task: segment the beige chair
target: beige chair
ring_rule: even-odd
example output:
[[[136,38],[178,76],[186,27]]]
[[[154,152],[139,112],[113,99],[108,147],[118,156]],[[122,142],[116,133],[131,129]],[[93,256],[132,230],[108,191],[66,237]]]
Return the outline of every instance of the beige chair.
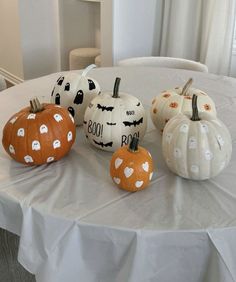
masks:
[[[201,63],[185,59],[180,58],[166,57],[137,57],[133,58],[130,58],[122,60],[118,62],[118,66],[150,66],[155,67],[170,68],[181,69],[197,71],[202,72],[208,72],[208,67],[205,65]]]
[[[0,91],[1,91],[7,88],[6,82],[3,76],[1,74],[0,77]]]

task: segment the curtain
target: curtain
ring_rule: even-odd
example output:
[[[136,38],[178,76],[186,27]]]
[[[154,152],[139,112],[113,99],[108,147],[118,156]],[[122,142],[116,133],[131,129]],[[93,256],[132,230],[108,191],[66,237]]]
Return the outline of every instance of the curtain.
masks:
[[[206,64],[210,72],[219,74],[228,75],[230,70],[230,66],[232,51],[234,29],[236,0],[163,0],[162,5],[162,23],[160,39],[161,39],[158,55],[163,56],[176,57],[194,60]]]

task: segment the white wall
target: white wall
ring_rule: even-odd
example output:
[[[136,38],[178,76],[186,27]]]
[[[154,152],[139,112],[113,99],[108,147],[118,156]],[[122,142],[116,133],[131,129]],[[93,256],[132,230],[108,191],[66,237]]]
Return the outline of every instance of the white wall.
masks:
[[[23,77],[23,64],[21,44],[20,33],[19,19],[18,6],[18,0],[1,0],[0,3],[0,69],[7,72],[11,73],[15,76],[22,79]]]
[[[94,3],[76,0],[59,0],[60,37],[61,39],[60,43],[61,45],[61,66],[62,70],[67,70],[69,67],[69,53],[71,49],[82,47],[94,47],[100,45],[99,35],[100,15],[100,10],[99,3]]]

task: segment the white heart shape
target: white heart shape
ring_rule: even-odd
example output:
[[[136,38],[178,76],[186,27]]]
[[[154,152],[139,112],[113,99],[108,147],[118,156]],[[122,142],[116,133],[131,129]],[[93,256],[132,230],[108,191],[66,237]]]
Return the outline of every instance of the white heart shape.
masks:
[[[149,176],[149,180],[151,181],[153,174],[153,172],[151,172]]]
[[[128,178],[133,174],[134,170],[135,169],[127,167],[124,169],[124,173],[126,177],[127,178]]]
[[[115,167],[116,169],[119,168],[123,161],[122,159],[118,158],[115,160]]]
[[[113,179],[116,184],[120,184],[121,181],[120,178],[113,177]]]
[[[135,184],[136,188],[139,188],[143,185],[143,181],[136,181]]]
[[[149,168],[149,166],[148,162],[146,162],[142,164],[142,167],[144,171],[148,172]]]

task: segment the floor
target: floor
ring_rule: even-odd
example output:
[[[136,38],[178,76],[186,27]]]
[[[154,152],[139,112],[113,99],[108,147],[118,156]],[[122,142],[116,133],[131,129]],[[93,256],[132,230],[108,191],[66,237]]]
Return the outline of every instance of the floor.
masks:
[[[34,282],[36,281],[34,275],[33,275],[28,272],[18,263],[17,258],[18,249],[19,243],[19,238],[18,236],[0,228],[0,281],[3,282]]]

